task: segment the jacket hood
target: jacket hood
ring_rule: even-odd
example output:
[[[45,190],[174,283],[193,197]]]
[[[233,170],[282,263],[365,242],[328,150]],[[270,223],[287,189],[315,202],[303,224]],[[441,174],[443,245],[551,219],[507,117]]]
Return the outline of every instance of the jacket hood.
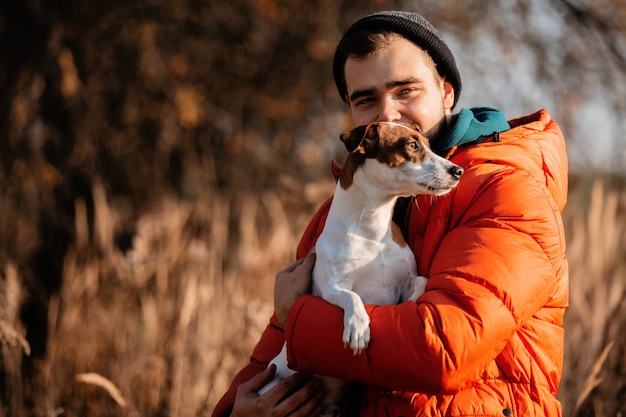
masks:
[[[468,147],[462,145],[452,148],[447,156],[461,166],[467,167],[480,163],[495,163],[525,170],[537,180],[545,184],[561,211],[566,204],[568,184],[568,163],[564,138],[560,128],[552,119],[548,111],[544,109],[533,114],[509,121],[510,129],[494,135],[492,140]]]

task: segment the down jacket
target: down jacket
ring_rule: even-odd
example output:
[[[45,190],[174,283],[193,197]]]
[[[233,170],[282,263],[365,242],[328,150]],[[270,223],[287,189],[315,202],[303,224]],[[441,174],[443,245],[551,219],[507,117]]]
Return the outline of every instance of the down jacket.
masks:
[[[355,356],[342,343],[342,310],[317,297],[302,295],[290,311],[286,330],[282,331],[273,317],[254,351],[250,362],[235,378],[232,385],[215,409],[214,416],[227,416],[232,407],[237,386],[265,368],[287,340],[289,365],[297,370],[334,376],[364,384],[360,413],[362,417],[380,416],[561,416],[561,405],[556,398],[562,371],[563,345],[563,316],[568,303],[568,278],[563,227],[561,217],[567,194],[567,160],[564,141],[560,129],[546,110],[509,122],[512,128],[478,144],[451,149],[446,157],[464,168],[465,172],[457,188],[444,197],[419,196],[411,200],[404,220],[404,234],[417,259],[421,274],[429,278],[426,291],[417,301],[391,306],[366,306],[371,319],[371,341],[365,353]],[[330,202],[326,202],[311,221],[298,247],[297,257],[303,257],[310,251],[322,230]]]

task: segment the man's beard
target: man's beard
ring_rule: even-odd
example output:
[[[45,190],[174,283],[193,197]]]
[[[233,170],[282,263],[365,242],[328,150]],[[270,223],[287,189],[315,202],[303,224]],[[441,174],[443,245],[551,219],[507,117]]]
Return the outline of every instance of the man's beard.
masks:
[[[452,128],[451,123],[451,114],[444,114],[444,115],[440,121],[427,131],[421,131],[422,135],[428,139],[431,148],[436,149],[439,142],[441,142],[442,138],[447,135],[450,129]]]

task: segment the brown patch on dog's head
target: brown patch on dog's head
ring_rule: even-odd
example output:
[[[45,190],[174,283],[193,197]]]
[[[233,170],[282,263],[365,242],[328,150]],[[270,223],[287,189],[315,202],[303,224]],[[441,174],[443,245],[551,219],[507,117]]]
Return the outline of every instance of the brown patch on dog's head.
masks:
[[[350,153],[347,158],[341,173],[340,180],[341,185],[345,190],[352,184],[354,172],[368,157],[372,158],[378,146],[378,123],[370,123],[369,125],[359,126],[350,131],[346,131],[339,136]]]
[[[379,149],[376,153],[375,158],[380,162],[392,167],[397,166],[408,161],[415,162],[422,161],[426,156],[426,148],[429,148],[429,142],[418,130],[407,125],[403,125],[398,123],[380,123],[378,128],[379,144]]]
[[[419,161],[423,159],[426,153],[425,148],[429,147],[428,140],[421,135],[418,130],[410,126],[397,123],[381,123],[373,122],[368,125],[360,126],[350,131],[342,133],[340,137],[346,147],[350,151],[340,177],[342,187],[347,189],[352,183],[352,178],[357,168],[368,158],[375,158],[380,162],[392,167],[397,166],[407,161]]]

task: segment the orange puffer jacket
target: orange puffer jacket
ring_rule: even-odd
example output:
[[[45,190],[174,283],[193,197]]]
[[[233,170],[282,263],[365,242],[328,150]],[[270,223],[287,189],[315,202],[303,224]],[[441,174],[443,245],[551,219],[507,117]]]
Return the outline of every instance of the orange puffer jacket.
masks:
[[[415,253],[421,274],[430,279],[425,292],[417,301],[393,306],[366,306],[371,319],[371,341],[366,352],[355,356],[342,342],[342,310],[314,296],[302,295],[291,310],[284,335],[273,318],[254,351],[251,362],[239,373],[215,410],[215,416],[229,415],[236,387],[264,368],[287,339],[289,363],[296,369],[365,383],[360,416],[561,416],[561,406],[556,397],[562,370],[563,342],[563,316],[568,303],[568,280],[564,233],[560,214],[566,202],[567,186],[567,160],[564,141],[560,129],[546,110],[526,117],[510,121],[511,129],[479,144],[452,149],[447,157],[466,169],[459,186],[445,197],[420,196],[411,200],[406,216],[404,230],[407,241]],[[298,248],[297,257],[303,257],[310,251],[323,227],[329,205],[327,201],[310,223]]]

